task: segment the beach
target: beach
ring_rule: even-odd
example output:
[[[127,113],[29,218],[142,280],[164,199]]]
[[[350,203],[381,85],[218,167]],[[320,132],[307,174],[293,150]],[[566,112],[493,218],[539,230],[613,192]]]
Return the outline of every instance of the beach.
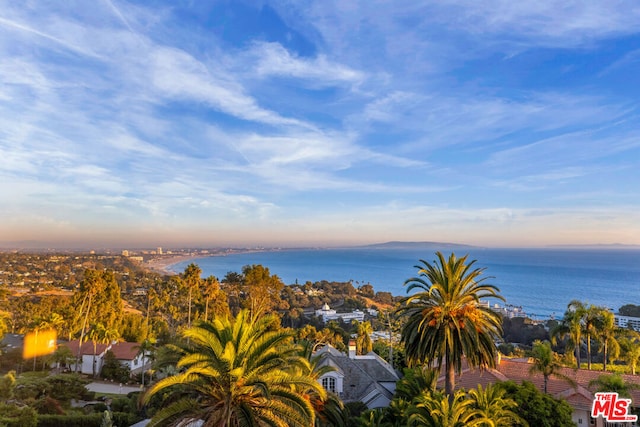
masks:
[[[143,266],[150,270],[159,274],[166,275],[173,275],[176,273],[167,268],[172,265],[180,262],[187,261],[190,259],[195,259],[203,255],[195,255],[189,254],[175,255],[171,254],[166,256],[157,256],[145,262]]]

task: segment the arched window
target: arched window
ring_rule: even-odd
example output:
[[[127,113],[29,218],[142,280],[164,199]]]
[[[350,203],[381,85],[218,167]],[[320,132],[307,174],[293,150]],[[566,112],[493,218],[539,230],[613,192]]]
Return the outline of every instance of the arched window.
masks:
[[[331,377],[326,377],[322,379],[322,386],[328,391],[335,393],[336,391],[336,382],[335,378]]]

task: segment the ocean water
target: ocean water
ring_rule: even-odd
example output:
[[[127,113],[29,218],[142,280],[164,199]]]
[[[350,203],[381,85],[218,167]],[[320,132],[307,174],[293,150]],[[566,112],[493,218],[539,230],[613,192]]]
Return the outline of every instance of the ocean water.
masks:
[[[498,286],[508,305],[519,306],[530,316],[536,318],[562,317],[568,303],[574,298],[590,304],[606,306],[617,311],[624,304],[640,304],[640,250],[606,249],[505,249],[457,248],[453,250],[458,256],[469,255],[469,260],[476,260],[475,266],[485,269],[482,277],[487,276],[486,282]],[[171,271],[182,272],[188,263],[195,262],[202,269],[204,277],[213,275],[221,279],[229,272],[240,272],[245,265],[262,264],[288,284],[322,281],[353,281],[354,286],[370,283],[376,291],[386,291],[396,295],[407,295],[404,281],[418,274],[416,266],[421,258],[431,262],[435,259],[435,251],[420,249],[382,249],[356,248],[351,249],[320,249],[256,252],[199,258],[178,263],[169,267]],[[442,250],[446,257],[450,252]]]

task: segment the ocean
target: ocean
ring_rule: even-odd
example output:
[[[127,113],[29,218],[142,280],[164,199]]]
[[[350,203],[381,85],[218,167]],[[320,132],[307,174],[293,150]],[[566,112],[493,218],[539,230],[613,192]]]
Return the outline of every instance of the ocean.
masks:
[[[617,310],[624,304],[640,304],[640,250],[630,249],[507,249],[453,248],[457,256],[469,255],[469,260],[476,260],[475,266],[485,268],[483,276],[489,276],[486,282],[497,286],[508,305],[522,308],[528,316],[538,319],[557,318],[562,317],[568,303],[575,299],[591,304],[605,306]],[[397,296],[407,296],[404,281],[418,274],[416,266],[421,258],[431,262],[435,259],[434,250],[426,249],[353,248],[349,249],[316,249],[252,252],[192,259],[171,265],[168,269],[177,273],[182,272],[189,263],[194,262],[202,269],[204,278],[213,275],[221,279],[229,272],[240,272],[245,265],[262,264],[288,284],[322,281],[352,281],[355,287],[369,283],[378,291],[385,291]],[[446,250],[442,250],[446,257],[450,253]]]

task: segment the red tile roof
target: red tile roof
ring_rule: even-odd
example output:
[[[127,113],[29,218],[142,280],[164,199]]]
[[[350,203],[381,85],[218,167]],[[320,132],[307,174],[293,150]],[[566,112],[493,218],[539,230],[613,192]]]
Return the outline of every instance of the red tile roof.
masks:
[[[544,390],[544,378],[542,374],[535,372],[530,372],[532,364],[525,359],[508,359],[502,358],[495,369],[480,370],[476,369],[470,369],[465,365],[461,374],[456,376],[456,387],[468,389],[477,387],[480,383],[484,387],[488,384],[500,381],[511,380],[517,383],[524,381],[532,382],[540,390]],[[565,380],[552,375],[548,380],[547,389],[548,393],[554,396],[563,398],[575,408],[590,408],[593,398],[593,393],[589,387],[589,382],[596,380],[602,375],[612,375],[608,372],[580,369],[562,368],[561,373],[576,382],[576,388]],[[623,380],[627,383],[640,385],[640,375],[622,375]],[[631,390],[631,396],[634,406],[640,406],[640,390]],[[439,385],[444,384],[444,375],[441,375],[438,381]]]

